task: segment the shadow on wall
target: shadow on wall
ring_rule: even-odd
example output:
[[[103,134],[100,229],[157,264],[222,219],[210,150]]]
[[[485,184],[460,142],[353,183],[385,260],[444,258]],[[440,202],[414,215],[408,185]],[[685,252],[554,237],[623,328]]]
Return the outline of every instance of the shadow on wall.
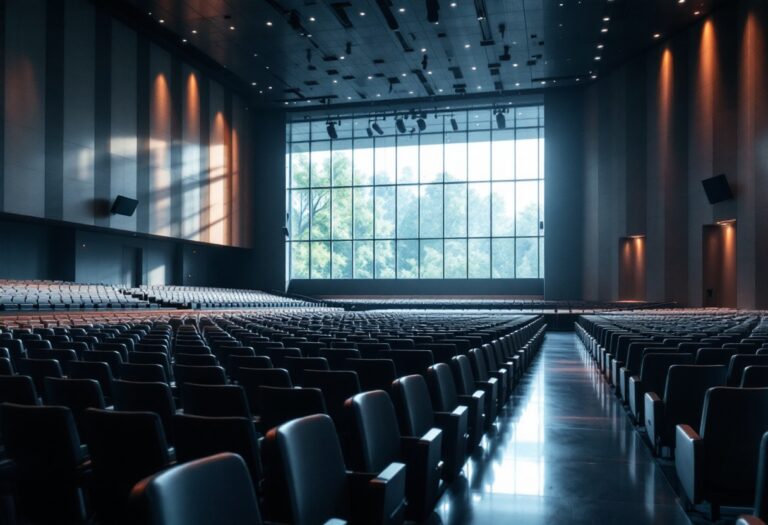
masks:
[[[109,199],[98,198],[96,199],[90,199],[89,204],[90,210],[95,218],[106,218],[110,216],[111,204]]]

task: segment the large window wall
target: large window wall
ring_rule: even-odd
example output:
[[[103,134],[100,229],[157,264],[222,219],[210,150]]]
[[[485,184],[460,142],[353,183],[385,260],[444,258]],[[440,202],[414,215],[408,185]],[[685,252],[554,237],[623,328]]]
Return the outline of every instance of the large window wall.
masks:
[[[505,127],[500,129],[493,108],[463,110],[426,115],[424,130],[419,132],[415,118],[405,118],[406,133],[398,133],[393,116],[376,120],[383,133],[369,136],[369,116],[342,118],[335,127],[338,138],[330,141],[325,119],[289,121],[286,163],[289,219],[289,274],[292,279],[539,279],[544,277],[544,107],[536,105],[505,108]]]

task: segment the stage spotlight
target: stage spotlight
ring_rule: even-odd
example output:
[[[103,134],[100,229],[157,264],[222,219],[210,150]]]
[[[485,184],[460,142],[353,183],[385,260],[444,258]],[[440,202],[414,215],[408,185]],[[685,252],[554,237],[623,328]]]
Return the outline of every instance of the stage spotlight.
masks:
[[[380,135],[383,135],[384,133],[382,129],[377,122],[374,122],[370,127]]]
[[[424,131],[426,128],[426,124],[425,120],[421,117],[419,118],[418,118],[416,122],[418,127],[420,131]]]
[[[401,133],[405,133],[406,132],[406,128],[404,122],[402,118],[397,118],[395,122],[397,130]]]
[[[373,137],[373,132],[369,126],[366,130],[367,135],[369,138]]]
[[[499,129],[505,129],[506,125],[505,118],[504,114],[500,111],[496,113],[496,117],[497,125]]]
[[[452,126],[453,131],[458,131],[459,129],[459,127],[457,122],[453,116],[450,120],[451,128]]]
[[[334,122],[328,120],[327,125],[327,132],[330,138],[333,139],[337,139],[338,137]]]
[[[427,15],[427,19],[429,23],[437,23],[439,20],[439,0],[426,0]]]

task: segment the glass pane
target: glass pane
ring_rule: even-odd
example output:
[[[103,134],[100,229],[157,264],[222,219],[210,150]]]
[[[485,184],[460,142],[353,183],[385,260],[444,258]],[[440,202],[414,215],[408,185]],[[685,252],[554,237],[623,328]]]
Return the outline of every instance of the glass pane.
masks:
[[[492,230],[494,236],[514,236],[515,232],[515,183],[511,182],[497,183],[492,184]]]
[[[375,241],[375,278],[380,279],[391,279],[395,278],[395,241]]]
[[[332,227],[334,239],[352,239],[352,191],[348,188],[343,189],[334,189],[332,193]]]
[[[397,238],[417,238],[418,234],[418,186],[398,186],[397,191]]]
[[[337,279],[352,279],[352,241],[345,241],[343,242],[334,242],[332,246],[332,278]]]
[[[443,184],[429,184],[420,187],[420,229],[419,236],[422,238],[435,238],[443,236]]]
[[[467,278],[467,241],[463,239],[459,240],[445,240],[445,247],[444,262],[445,268],[445,278]]]
[[[291,194],[290,223],[290,232],[292,240],[305,240],[309,238],[309,228],[310,194],[309,190],[293,190]]]
[[[438,182],[442,181],[443,165],[443,139],[442,135],[422,135],[419,154],[420,164],[420,180],[423,183]]]
[[[354,158],[354,184],[359,185],[368,185],[373,184],[374,162],[373,139],[358,139],[355,141]]]
[[[490,278],[490,239],[469,239],[467,253],[469,278]]]
[[[354,237],[357,239],[369,239],[373,237],[373,188],[370,187],[354,188]]]
[[[292,142],[309,141],[310,139],[310,127],[308,122],[295,122],[291,123],[287,126],[291,131],[290,139]]]
[[[327,133],[326,124],[326,120],[315,120],[310,123],[311,129],[311,140],[318,141],[329,138]]]
[[[397,278],[406,279],[413,279],[418,278],[419,268],[419,240],[409,240],[407,241],[397,241]]]
[[[538,126],[538,106],[530,106],[526,107],[520,107],[516,108],[516,127],[533,127]]]
[[[490,134],[487,130],[480,132],[474,132],[468,133],[468,180],[485,181],[490,180]]]
[[[328,239],[330,232],[330,190],[311,190],[311,237],[314,239]]]
[[[375,188],[375,238],[387,238],[391,239],[395,237],[396,201],[395,197],[396,193],[395,186],[380,186]]]
[[[349,186],[352,182],[352,142],[349,140],[338,140],[333,142],[333,148],[332,157],[333,161],[332,168],[333,186]]]
[[[303,188],[309,186],[309,163],[310,159],[308,143],[301,143],[297,144],[293,144],[291,148],[291,187],[296,188]]]
[[[537,278],[538,274],[538,238],[518,238],[516,246],[516,278]]]
[[[311,159],[311,169],[310,178],[312,187],[324,187],[330,185],[330,141],[316,142],[312,144]]]
[[[398,175],[397,182],[399,183],[418,182],[419,153],[418,142],[418,135],[401,135],[397,137],[397,171]]]
[[[505,238],[501,239],[492,239],[492,278],[514,278],[515,274],[515,239],[510,239]]]
[[[420,278],[443,278],[443,240],[422,240],[420,248],[421,248],[420,261],[421,263]]]
[[[376,184],[394,184],[396,179],[396,150],[394,138],[375,138],[375,180]]]
[[[330,278],[330,242],[311,242],[311,269],[310,278],[315,279],[326,279]]]
[[[540,236],[539,241],[539,275],[538,277],[543,279],[545,275],[545,251],[544,253],[545,247],[545,238]]]
[[[465,181],[467,178],[467,152],[466,133],[462,132],[460,133],[447,133],[445,140],[445,181]]]
[[[515,129],[506,129],[504,130],[494,130],[492,133],[493,140],[492,145],[492,178],[495,180],[510,180],[514,179],[515,157],[515,144],[514,139]]]
[[[544,147],[545,141],[542,133],[540,130],[538,142],[539,148],[539,156],[538,160],[539,170],[538,175],[540,179],[544,179],[544,174],[545,154]]]
[[[355,257],[354,262],[354,278],[359,279],[372,279],[373,277],[374,256],[373,249],[373,241],[354,242]]]
[[[445,195],[445,237],[465,237],[467,234],[467,184],[447,184],[444,189]]]
[[[538,235],[539,222],[538,209],[538,183],[534,181],[529,182],[520,182],[516,183],[516,235],[521,236],[533,236]]]
[[[305,242],[293,242],[290,244],[291,260],[291,278],[302,279],[309,279],[309,243]]]
[[[539,203],[538,201],[539,209],[539,215],[538,213],[540,223],[539,228],[539,235],[544,235],[545,223],[545,212],[544,208],[545,202],[545,186],[543,180],[539,182]]]
[[[517,130],[516,141],[516,179],[535,179],[539,177],[538,164],[538,153],[539,149],[537,129],[527,129],[523,130]]]
[[[484,236],[490,236],[490,183],[472,183],[468,185],[468,196],[469,236],[475,237]]]

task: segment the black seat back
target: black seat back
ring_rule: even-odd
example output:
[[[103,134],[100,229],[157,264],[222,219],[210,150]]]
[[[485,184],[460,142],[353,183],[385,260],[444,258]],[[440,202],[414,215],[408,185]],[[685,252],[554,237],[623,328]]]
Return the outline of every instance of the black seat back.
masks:
[[[31,377],[23,375],[0,375],[0,403],[10,403],[24,405],[38,405],[39,403],[34,383]]]
[[[181,389],[182,397],[182,404],[185,414],[213,417],[238,417],[249,418],[251,414],[244,390],[240,385],[202,385],[191,383],[185,383]]]
[[[348,415],[352,437],[349,457],[351,466],[355,470],[366,472],[379,472],[393,461],[397,461],[400,456],[400,432],[396,414],[390,397],[386,392],[378,390],[357,394],[345,402],[345,410]]]
[[[83,420],[83,415],[86,409],[90,408],[105,409],[105,403],[103,394],[98,381],[91,379],[75,379],[47,377],[44,381],[45,388],[43,397],[47,405],[67,406],[72,412],[81,435],[87,443],[88,439]]]
[[[387,392],[391,391],[391,386],[396,377],[395,367],[393,361],[389,359],[348,359],[346,368],[357,373],[362,391],[383,390]]]
[[[311,388],[282,388],[261,386],[259,394],[261,405],[261,425],[264,430],[273,428],[291,420],[315,414],[328,414],[322,393],[319,389]]]
[[[235,454],[221,453],[176,466],[143,480],[134,486],[131,496],[134,506],[138,509],[137,522],[147,525],[207,525],[213,523],[225,523],[229,525],[261,525],[261,518],[252,479],[242,458]],[[200,494],[206,495],[201,499]]]
[[[153,412],[159,416],[168,441],[174,442],[171,421],[176,409],[171,390],[167,383],[161,382],[139,382],[119,380],[114,382],[114,408],[119,411],[140,412]]]
[[[340,432],[347,430],[348,426],[345,416],[344,404],[346,400],[362,391],[356,373],[352,371],[334,371],[304,370],[304,388],[316,388],[322,391],[327,410]]]
[[[238,374],[239,376],[238,381],[245,391],[249,406],[253,414],[260,414],[262,406],[260,388],[262,386],[267,386],[285,388],[292,388],[293,384],[287,370],[280,368],[240,368]]]
[[[426,378],[433,406],[435,410],[443,412],[451,412],[458,404],[458,396],[452,375],[449,365],[442,363],[438,363],[428,368]]]
[[[756,365],[768,366],[768,356],[749,354],[736,354],[730,357],[726,385],[735,387],[741,385],[742,381],[743,371],[747,366]]]
[[[420,437],[430,430],[434,424],[434,413],[425,379],[419,375],[409,375],[395,380],[392,387],[392,396],[397,415],[400,428],[403,435],[416,437]]]
[[[741,387],[750,388],[755,388],[768,387],[768,366],[763,366],[752,365],[745,367],[742,377]]]

